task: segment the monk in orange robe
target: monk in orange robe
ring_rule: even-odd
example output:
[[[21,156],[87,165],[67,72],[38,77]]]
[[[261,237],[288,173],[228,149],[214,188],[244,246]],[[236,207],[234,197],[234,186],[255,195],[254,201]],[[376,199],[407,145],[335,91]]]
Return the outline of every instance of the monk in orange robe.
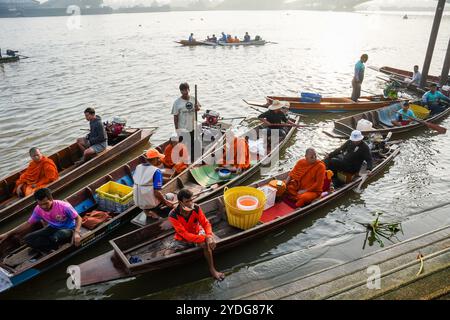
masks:
[[[41,151],[37,148],[31,148],[29,152],[30,156],[32,160],[29,164],[27,168],[20,176],[16,183],[14,191],[20,197],[27,196],[33,194],[37,190],[45,187],[52,182],[57,180],[59,176],[58,170],[54,162],[50,159],[42,155]]]
[[[165,147],[164,153],[165,157],[162,161],[166,168],[174,169],[176,174],[178,174],[185,170],[188,166],[189,158],[189,153],[187,148],[184,144],[180,142],[181,137],[175,135],[170,138],[170,142],[166,148]]]
[[[315,150],[312,148],[308,148],[305,154],[305,158],[298,161],[290,173],[286,181],[287,191],[287,195],[289,199],[295,201],[297,207],[301,207],[312,202],[312,201],[320,196],[322,192],[325,176],[326,167],[322,161],[318,160]]]
[[[230,166],[237,170],[247,170],[250,166],[250,154],[249,145],[247,139],[243,137],[233,137],[233,142],[231,147],[228,143],[224,149],[224,166]]]

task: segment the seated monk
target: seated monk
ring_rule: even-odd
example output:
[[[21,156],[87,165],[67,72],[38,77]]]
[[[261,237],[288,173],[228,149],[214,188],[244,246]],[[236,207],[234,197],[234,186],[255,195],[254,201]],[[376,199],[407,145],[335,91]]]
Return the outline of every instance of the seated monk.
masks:
[[[323,188],[326,168],[324,163],[317,159],[316,151],[312,148],[308,148],[305,153],[305,158],[298,161],[290,173],[286,181],[287,190],[286,191],[288,199],[296,202],[296,207],[301,207],[310,203],[321,195]]]
[[[38,148],[33,147],[29,151],[30,156],[32,160],[29,164],[27,168],[20,176],[16,183],[14,191],[20,197],[27,196],[33,194],[37,190],[46,187],[50,183],[57,180],[59,177],[58,170],[54,162],[50,159],[42,155],[42,154]]]
[[[185,170],[188,166],[189,158],[189,152],[186,146],[182,142],[182,137],[177,135],[173,135],[170,139],[170,144],[168,144],[164,151],[165,156],[162,162],[166,168],[174,169],[175,173],[178,174]]]
[[[241,137],[230,137],[227,141],[227,143],[223,149],[223,162],[222,167],[226,167],[235,172],[239,170],[239,172],[250,168],[250,152],[248,143],[247,138]],[[232,139],[232,148],[229,142]]]

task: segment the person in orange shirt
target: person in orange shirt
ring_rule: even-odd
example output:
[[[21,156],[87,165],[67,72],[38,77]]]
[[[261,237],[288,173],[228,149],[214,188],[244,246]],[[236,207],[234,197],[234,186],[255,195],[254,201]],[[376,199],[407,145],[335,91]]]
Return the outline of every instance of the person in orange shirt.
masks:
[[[183,138],[177,135],[174,135],[170,137],[170,142],[165,149],[164,152],[165,157],[162,161],[166,168],[174,169],[176,174],[178,174],[185,170],[188,166],[189,158],[189,152],[186,146],[181,142]]]
[[[216,247],[216,242],[212,230],[211,224],[203,212],[200,206],[194,203],[193,198],[193,193],[187,189],[181,189],[177,195],[179,205],[169,213],[169,219],[175,231],[174,237],[165,254],[169,255],[175,252],[181,251],[196,247],[201,247],[208,264],[209,270],[213,278],[220,281],[225,277],[224,273],[217,271],[214,264],[212,253]]]
[[[20,197],[27,196],[33,194],[37,190],[45,187],[52,182],[56,181],[59,177],[58,170],[54,162],[50,159],[44,156],[38,148],[34,147],[29,150],[29,154],[32,160],[29,164],[26,170],[22,172],[19,178],[16,182],[14,192]]]
[[[321,195],[323,188],[326,168],[324,163],[317,159],[316,151],[312,148],[308,148],[305,153],[305,158],[298,161],[290,173],[286,181],[288,199],[295,201],[298,208],[310,203]]]
[[[246,137],[238,137],[234,136],[228,137],[227,135],[227,143],[223,149],[223,163],[222,167],[226,167],[234,171],[242,171],[250,168],[250,154],[249,145]],[[233,141],[230,145],[229,141]]]

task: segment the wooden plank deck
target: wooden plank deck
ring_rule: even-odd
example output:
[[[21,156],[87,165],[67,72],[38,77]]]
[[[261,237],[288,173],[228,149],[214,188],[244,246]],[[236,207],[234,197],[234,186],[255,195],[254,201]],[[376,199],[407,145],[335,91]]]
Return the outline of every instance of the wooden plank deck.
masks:
[[[256,299],[260,300],[273,299],[293,299],[297,300],[306,299],[438,299],[448,297],[450,290],[450,224],[446,226],[395,244],[353,260],[343,263],[270,287],[262,289],[244,296],[234,297],[240,299]],[[370,273],[366,272],[369,266],[377,266],[381,269],[380,289],[368,289],[367,283]],[[417,258],[419,251],[424,257],[424,267],[422,273],[417,276],[420,266],[420,262]]]

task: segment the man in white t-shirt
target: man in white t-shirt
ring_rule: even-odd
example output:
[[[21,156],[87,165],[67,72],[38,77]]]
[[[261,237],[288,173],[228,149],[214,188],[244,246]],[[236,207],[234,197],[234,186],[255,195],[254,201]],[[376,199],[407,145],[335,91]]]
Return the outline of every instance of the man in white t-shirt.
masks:
[[[177,98],[173,105],[172,112],[171,112],[174,116],[174,122],[175,128],[178,134],[183,134],[185,135],[188,133],[190,137],[191,161],[194,161],[194,142],[195,138],[194,131],[196,123],[195,118],[196,111],[200,111],[200,103],[195,104],[195,97],[190,96],[189,93],[190,91],[188,83],[181,83],[179,87],[181,93],[181,97]],[[188,140],[186,136],[184,141]]]

